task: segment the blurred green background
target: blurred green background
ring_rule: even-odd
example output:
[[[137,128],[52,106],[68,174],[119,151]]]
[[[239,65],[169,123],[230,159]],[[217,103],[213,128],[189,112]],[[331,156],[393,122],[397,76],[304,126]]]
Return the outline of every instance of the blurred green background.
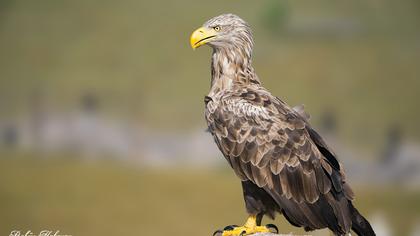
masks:
[[[393,1],[389,0],[351,1],[318,0],[314,1],[241,0],[227,1],[98,1],[62,1],[44,0],[36,1],[2,0],[0,7],[0,235],[8,235],[13,230],[37,232],[44,229],[59,230],[62,234],[81,235],[116,235],[120,234],[151,235],[210,235],[217,229],[229,224],[240,224],[246,218],[239,181],[230,170],[205,130],[203,97],[209,90],[211,49],[204,47],[194,51],[189,46],[189,34],[211,17],[224,13],[235,13],[249,22],[253,29],[255,42],[254,66],[265,87],[292,106],[304,103],[313,124],[333,146],[344,164],[357,196],[356,204],[382,233],[377,235],[420,235],[420,112],[419,108],[420,92],[420,2],[415,0]],[[304,232],[291,226],[280,216],[276,221],[282,232]],[[329,235],[325,230],[312,235]]]

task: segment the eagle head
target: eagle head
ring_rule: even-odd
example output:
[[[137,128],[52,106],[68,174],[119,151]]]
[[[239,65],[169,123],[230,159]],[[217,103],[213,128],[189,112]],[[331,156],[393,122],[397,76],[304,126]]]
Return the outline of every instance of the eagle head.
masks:
[[[215,17],[211,19],[204,23],[204,25],[193,32],[190,38],[191,47],[194,49],[199,47],[202,45],[207,44],[214,49],[229,49],[233,48],[242,49],[246,49],[251,50],[253,45],[252,33],[250,27],[246,22],[236,15],[232,14],[224,14]]]

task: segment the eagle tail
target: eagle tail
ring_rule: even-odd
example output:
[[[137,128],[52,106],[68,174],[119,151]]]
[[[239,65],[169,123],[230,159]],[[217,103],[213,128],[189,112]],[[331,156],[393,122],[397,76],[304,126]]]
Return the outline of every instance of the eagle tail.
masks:
[[[352,230],[359,236],[376,236],[376,235],[373,229],[370,224],[358,211],[353,205],[353,204],[350,203],[350,207],[352,212]]]

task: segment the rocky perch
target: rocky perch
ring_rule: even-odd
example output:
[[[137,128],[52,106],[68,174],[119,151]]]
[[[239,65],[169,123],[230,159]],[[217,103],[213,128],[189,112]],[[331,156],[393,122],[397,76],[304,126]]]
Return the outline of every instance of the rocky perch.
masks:
[[[283,234],[267,233],[258,233],[250,235],[253,236],[312,236],[308,234],[309,235],[300,235],[290,234],[292,233],[288,234]]]

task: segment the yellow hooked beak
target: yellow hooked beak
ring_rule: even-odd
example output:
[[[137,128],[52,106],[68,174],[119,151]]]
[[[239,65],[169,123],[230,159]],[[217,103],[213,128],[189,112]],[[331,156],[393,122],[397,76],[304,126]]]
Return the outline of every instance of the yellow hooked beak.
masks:
[[[190,38],[190,43],[192,48],[194,49],[200,47],[200,46],[205,44],[211,40],[213,38],[217,36],[217,32],[213,29],[211,29],[204,27],[200,27],[202,28],[199,28],[193,32]]]

